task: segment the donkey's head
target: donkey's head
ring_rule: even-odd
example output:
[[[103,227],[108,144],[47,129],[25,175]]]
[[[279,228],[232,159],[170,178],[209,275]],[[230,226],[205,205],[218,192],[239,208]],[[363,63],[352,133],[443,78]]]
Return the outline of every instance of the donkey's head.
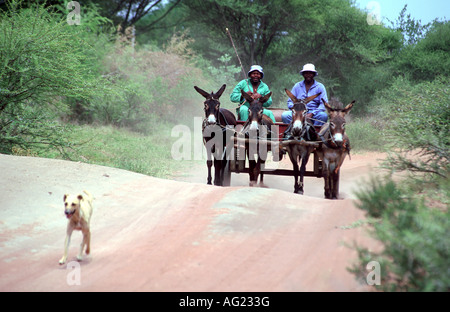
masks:
[[[211,125],[219,122],[219,116],[220,104],[219,99],[226,87],[225,83],[216,93],[210,92],[212,93],[207,93],[207,92],[201,89],[196,86],[194,86],[195,90],[205,98],[204,106],[205,116],[207,123]]]
[[[308,97],[304,99],[298,99],[287,89],[284,90],[293,103],[292,112],[293,117],[292,122],[291,134],[295,137],[301,136],[303,128],[305,124],[306,104],[320,95],[321,93]]]
[[[259,129],[259,125],[263,125],[263,124],[267,125],[272,123],[272,120],[267,116],[263,115],[263,104],[268,101],[272,94],[271,92],[264,96],[258,99],[254,99],[248,94],[241,89],[241,93],[244,98],[249,104],[249,116],[247,121],[250,125],[250,130],[255,130]]]
[[[331,107],[326,101],[322,99],[325,106],[328,112],[329,116],[330,123],[329,127],[331,135],[331,139],[337,144],[339,145],[343,143],[345,132],[345,123],[346,125],[345,117],[347,113],[351,110],[355,101],[353,101],[344,108],[340,107],[336,108],[337,107]]]

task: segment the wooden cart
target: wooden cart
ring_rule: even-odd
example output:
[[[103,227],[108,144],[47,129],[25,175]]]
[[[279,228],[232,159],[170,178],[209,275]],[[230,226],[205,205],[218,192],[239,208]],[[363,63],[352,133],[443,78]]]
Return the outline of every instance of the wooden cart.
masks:
[[[224,171],[224,175],[223,186],[229,186],[231,181],[231,172],[238,174],[243,173],[249,173],[248,162],[246,155],[245,149],[242,148],[243,144],[238,137],[235,133],[232,155],[228,161]],[[281,114],[286,110],[277,108],[270,109],[273,113],[277,122],[275,124],[276,133],[274,141],[282,141],[284,131],[285,131],[288,125],[281,122]],[[322,176],[322,160],[320,160],[316,151],[314,151],[309,160],[313,162],[313,169],[305,172],[305,176],[321,178]],[[264,175],[294,176],[293,169],[280,169],[263,170]],[[237,132],[242,129],[245,122],[243,121],[238,121],[238,125],[236,128]],[[270,144],[268,144],[268,151],[270,151]],[[275,157],[273,161],[277,161]]]

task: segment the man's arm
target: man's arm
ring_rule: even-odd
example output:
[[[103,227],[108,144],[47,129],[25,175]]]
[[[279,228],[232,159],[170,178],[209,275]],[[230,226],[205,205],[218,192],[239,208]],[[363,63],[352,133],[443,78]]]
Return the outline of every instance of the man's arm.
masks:
[[[230,95],[230,101],[235,103],[239,103],[243,102],[243,99],[241,94],[241,90],[244,90],[246,84],[245,80],[243,80],[237,84]]]
[[[300,99],[301,97],[301,89],[299,83],[296,83],[293,87],[291,91],[291,92],[296,98]],[[289,98],[288,97],[287,104],[288,109],[292,109],[293,105],[294,105],[291,99]]]
[[[321,95],[318,97],[320,101],[320,103],[317,108],[317,110],[324,111],[326,111],[326,109],[322,100],[323,98],[328,104],[328,99],[326,90],[324,86],[322,85],[320,89]]]

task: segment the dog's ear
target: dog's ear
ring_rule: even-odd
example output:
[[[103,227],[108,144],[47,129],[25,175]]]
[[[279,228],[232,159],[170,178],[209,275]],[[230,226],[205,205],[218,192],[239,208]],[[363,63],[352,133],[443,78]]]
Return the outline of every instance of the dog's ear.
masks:
[[[81,194],[76,197],[81,201],[83,198],[83,196]]]
[[[63,200],[65,203],[65,201],[68,196],[68,194],[64,194]]]

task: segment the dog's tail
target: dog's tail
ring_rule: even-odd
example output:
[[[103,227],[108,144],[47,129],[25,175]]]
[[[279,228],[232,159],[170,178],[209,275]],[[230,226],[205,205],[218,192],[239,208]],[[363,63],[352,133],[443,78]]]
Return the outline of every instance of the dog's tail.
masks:
[[[88,196],[88,197],[91,202],[94,198],[93,195],[89,192],[85,190],[82,191]]]

